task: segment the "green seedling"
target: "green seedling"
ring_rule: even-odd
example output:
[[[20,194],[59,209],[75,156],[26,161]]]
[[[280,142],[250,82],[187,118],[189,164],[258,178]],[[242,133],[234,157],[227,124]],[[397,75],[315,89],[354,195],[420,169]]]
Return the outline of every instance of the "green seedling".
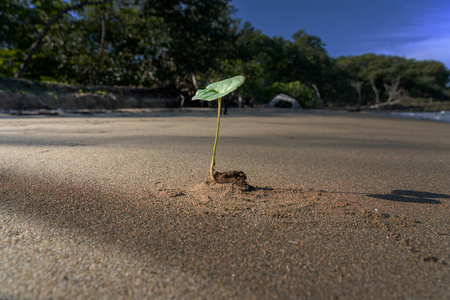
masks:
[[[200,100],[211,101],[218,100],[218,111],[216,132],[211,165],[210,172],[210,176],[212,181],[216,181],[214,168],[215,166],[215,160],[216,150],[219,132],[220,122],[221,105],[221,101],[222,97],[226,95],[235,90],[244,83],[245,79],[243,76],[236,76],[231,78],[213,83],[207,86],[206,89],[199,89],[191,100]]]

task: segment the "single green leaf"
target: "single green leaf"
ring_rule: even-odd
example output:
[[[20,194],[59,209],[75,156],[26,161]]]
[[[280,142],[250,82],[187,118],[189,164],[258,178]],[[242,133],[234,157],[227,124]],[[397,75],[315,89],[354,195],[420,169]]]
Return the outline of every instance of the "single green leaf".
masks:
[[[221,97],[219,93],[213,90],[205,89],[200,89],[196,91],[196,93],[192,99],[193,100],[201,100],[212,101]]]
[[[216,99],[220,98],[226,95],[235,90],[244,83],[246,77],[242,76],[236,76],[231,78],[216,82],[209,85],[204,89],[199,89],[196,93],[192,100],[201,100],[212,101]]]

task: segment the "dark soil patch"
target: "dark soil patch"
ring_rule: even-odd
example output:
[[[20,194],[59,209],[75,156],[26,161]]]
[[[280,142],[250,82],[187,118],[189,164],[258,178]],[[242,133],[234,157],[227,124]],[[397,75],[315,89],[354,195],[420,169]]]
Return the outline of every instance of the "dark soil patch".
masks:
[[[214,173],[215,181],[214,183],[211,179],[206,179],[206,183],[210,185],[213,184],[233,184],[246,191],[250,191],[254,189],[255,188],[248,184],[246,174],[242,171],[230,171],[226,172],[216,172]]]

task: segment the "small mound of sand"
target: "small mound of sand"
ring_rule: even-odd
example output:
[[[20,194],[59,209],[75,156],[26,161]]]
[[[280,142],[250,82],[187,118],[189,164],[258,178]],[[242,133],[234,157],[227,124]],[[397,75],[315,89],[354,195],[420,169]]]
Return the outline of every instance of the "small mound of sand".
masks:
[[[236,186],[245,191],[250,191],[254,189],[255,188],[248,184],[246,174],[242,171],[230,171],[226,172],[216,172],[214,173],[215,181],[214,181],[210,179],[206,179],[204,183],[211,186],[211,185],[220,184],[231,184]]]

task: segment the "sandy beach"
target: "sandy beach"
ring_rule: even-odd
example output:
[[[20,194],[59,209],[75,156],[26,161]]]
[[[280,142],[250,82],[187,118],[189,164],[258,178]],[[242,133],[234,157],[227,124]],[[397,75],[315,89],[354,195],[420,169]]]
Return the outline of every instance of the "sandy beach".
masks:
[[[231,184],[209,185],[202,183],[208,175],[215,133],[216,111],[191,109],[183,111],[154,112],[143,114],[101,114],[93,116],[29,117],[0,116],[0,299],[450,299],[450,149],[450,124],[428,121],[396,119],[364,113],[276,110],[229,110],[229,115],[222,117],[215,169],[221,172],[233,170],[244,171],[254,189],[249,192]]]

